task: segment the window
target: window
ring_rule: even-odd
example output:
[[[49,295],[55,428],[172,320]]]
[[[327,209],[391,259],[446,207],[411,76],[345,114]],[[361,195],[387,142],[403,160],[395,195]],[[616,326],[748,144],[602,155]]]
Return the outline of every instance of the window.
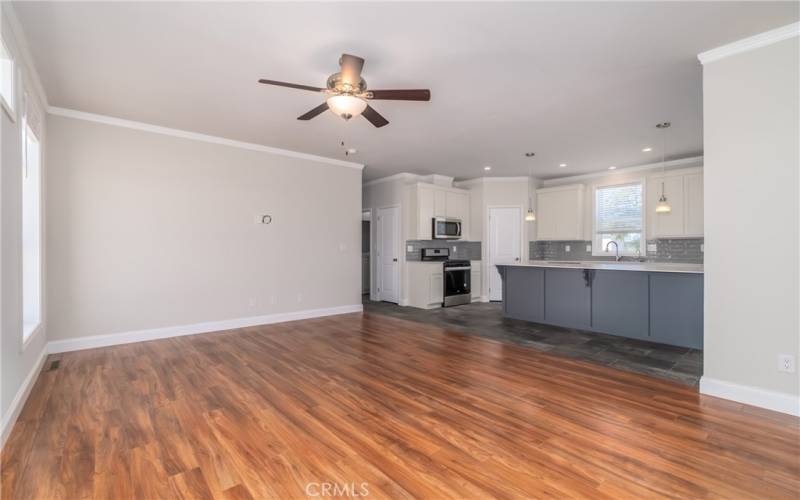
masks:
[[[23,284],[23,341],[27,340],[40,324],[42,315],[41,270],[41,155],[40,141],[23,117],[23,139],[22,206],[22,254]]]
[[[604,251],[609,243],[614,240],[619,247],[619,255],[644,255],[643,220],[643,191],[641,182],[621,185],[605,186],[595,188],[593,255],[614,255],[614,248],[612,244],[609,252]]]
[[[15,87],[14,83],[15,77],[15,63],[13,58],[7,48],[4,41],[0,40],[0,100],[3,106],[9,115],[14,119],[15,107],[15,102],[14,95]]]

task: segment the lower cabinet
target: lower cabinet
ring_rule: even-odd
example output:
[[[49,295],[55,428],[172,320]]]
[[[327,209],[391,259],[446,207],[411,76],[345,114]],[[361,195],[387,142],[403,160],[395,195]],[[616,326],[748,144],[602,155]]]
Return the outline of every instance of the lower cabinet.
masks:
[[[650,318],[650,335],[649,340],[672,345],[702,349],[703,345],[703,275],[692,274],[651,273],[649,294],[650,306],[649,312]]]
[[[471,271],[470,275],[471,283],[470,282],[471,290],[471,300],[475,302],[480,300],[482,291],[481,270],[481,261],[471,261]]]
[[[606,333],[628,337],[644,339],[648,339],[649,321],[648,311],[649,303],[649,274],[645,272],[611,271],[595,270],[592,285],[592,329]]]
[[[537,322],[541,322],[545,320],[544,299],[544,289],[545,271],[540,268],[520,268],[508,274],[504,282],[504,288],[503,292],[505,315],[512,318]]]
[[[578,269],[564,269],[546,268],[545,273],[545,282],[544,299],[545,309],[544,318],[547,323],[573,328],[583,328],[587,329],[591,327],[591,301],[592,297],[591,280],[591,271]]]
[[[565,327],[599,332],[677,346],[703,349],[703,275],[690,273],[569,269],[513,266],[502,266],[501,271],[504,289],[504,312],[507,317]]]
[[[441,304],[444,299],[444,287],[443,272],[433,272],[429,278],[429,305]]]

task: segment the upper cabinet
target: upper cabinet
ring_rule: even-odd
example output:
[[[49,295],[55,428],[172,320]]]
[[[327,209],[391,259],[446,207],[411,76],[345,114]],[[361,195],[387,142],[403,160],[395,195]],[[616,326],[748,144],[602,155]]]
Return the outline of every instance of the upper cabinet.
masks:
[[[696,171],[668,173],[664,176],[648,177],[647,182],[647,210],[649,222],[648,237],[653,238],[672,238],[703,237],[704,230],[703,223],[704,216],[703,209],[703,174],[700,170]],[[656,213],[655,209],[662,192],[663,181],[663,191],[671,207],[671,211],[667,213]]]
[[[583,240],[583,216],[584,186],[577,184],[540,189],[536,191],[537,205],[537,240]]]
[[[430,240],[432,236],[432,218],[437,217],[455,218],[462,220],[462,240],[469,240],[469,213],[470,209],[469,196],[469,191],[423,183],[418,183],[409,187],[411,198],[411,223],[412,227],[410,234],[420,240]]]

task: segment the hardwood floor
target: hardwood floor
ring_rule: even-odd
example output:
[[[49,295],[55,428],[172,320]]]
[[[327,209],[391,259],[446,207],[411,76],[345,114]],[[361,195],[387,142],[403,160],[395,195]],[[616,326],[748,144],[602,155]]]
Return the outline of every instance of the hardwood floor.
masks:
[[[674,383],[387,316],[354,314],[69,353],[49,358],[2,454],[2,499],[91,498],[293,498],[346,492],[373,497],[467,498],[558,497],[625,498],[666,497],[797,498],[800,493],[800,433],[797,418],[698,395],[695,390]],[[56,358],[61,366],[47,371]]]

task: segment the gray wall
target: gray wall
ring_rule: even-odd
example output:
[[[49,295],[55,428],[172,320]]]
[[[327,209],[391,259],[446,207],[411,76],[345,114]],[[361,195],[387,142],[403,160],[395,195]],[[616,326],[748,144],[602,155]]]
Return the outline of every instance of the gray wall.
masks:
[[[797,412],[799,388],[798,374],[781,373],[777,370],[779,353],[800,356],[800,257],[798,243],[800,236],[800,100],[798,93],[800,86],[800,38],[796,35],[789,39],[706,63],[703,70],[704,108],[705,174],[704,180],[706,257],[704,377],[761,391],[773,391],[793,400]]]

